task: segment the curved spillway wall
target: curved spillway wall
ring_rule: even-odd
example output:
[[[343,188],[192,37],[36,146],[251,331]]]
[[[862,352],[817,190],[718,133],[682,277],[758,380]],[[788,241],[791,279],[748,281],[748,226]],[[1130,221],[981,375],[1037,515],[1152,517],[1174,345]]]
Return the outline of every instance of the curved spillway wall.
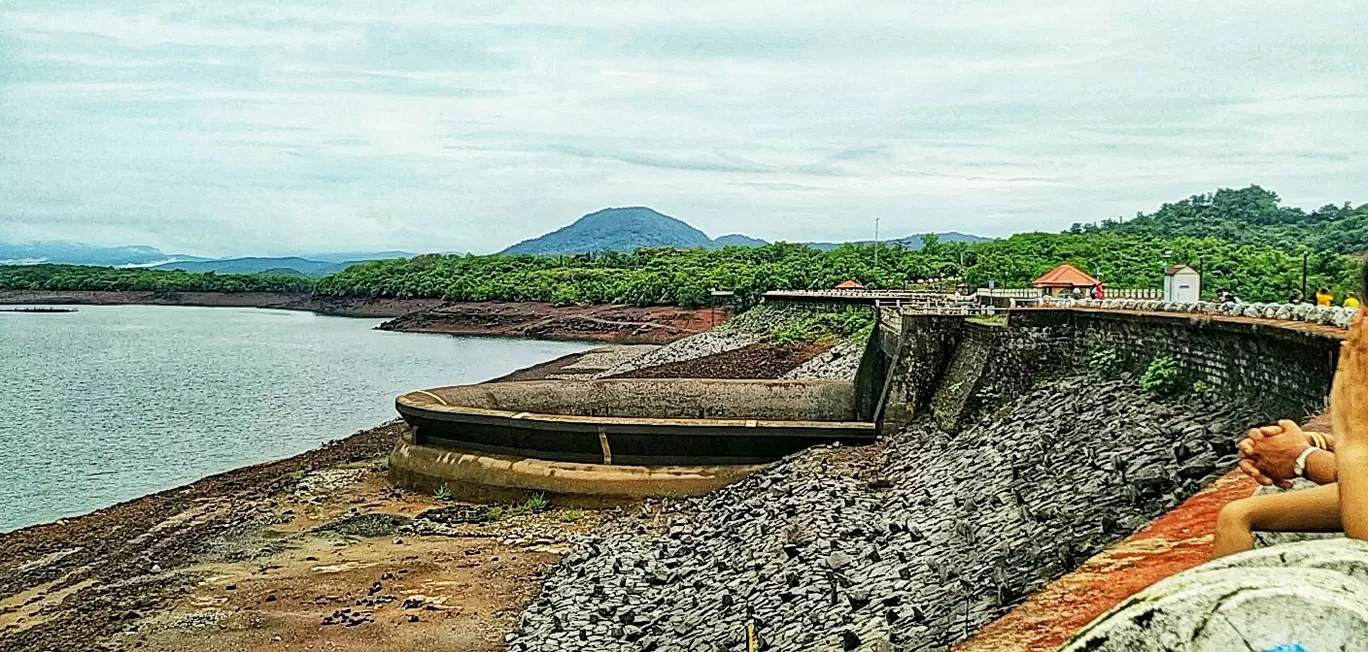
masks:
[[[568,463],[656,466],[683,465],[746,465],[772,461],[816,444],[836,442],[865,443],[874,441],[874,425],[857,419],[854,384],[835,381],[748,381],[701,379],[651,380],[533,381],[447,387],[410,392],[396,399],[397,410],[416,431],[414,444]]]

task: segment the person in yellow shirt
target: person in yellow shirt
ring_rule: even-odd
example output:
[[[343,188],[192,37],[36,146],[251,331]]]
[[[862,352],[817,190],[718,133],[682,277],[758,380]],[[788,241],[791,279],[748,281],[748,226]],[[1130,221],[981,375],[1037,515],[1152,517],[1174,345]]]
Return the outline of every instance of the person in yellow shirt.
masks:
[[[1357,309],[1360,307],[1360,303],[1353,292],[1347,293],[1342,305],[1346,308],[1352,308]]]
[[[1317,304],[1321,306],[1331,306],[1333,301],[1333,295],[1328,288],[1322,287],[1316,293]]]

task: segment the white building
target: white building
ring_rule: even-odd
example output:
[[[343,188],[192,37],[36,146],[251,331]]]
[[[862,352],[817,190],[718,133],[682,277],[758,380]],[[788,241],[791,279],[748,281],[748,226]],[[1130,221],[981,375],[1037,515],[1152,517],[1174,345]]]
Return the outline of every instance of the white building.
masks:
[[[1166,270],[1164,280],[1164,300],[1168,302],[1185,303],[1193,303],[1201,300],[1201,276],[1198,271],[1185,264],[1178,264]]]

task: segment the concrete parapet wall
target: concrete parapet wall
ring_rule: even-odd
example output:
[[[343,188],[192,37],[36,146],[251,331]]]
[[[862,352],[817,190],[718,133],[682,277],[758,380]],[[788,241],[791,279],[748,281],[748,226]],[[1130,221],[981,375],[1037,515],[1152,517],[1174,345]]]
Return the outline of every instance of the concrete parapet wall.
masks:
[[[470,409],[567,416],[654,419],[746,419],[800,421],[856,421],[853,384],[839,381],[786,381],[695,379],[612,379],[584,381],[572,380],[512,382],[457,386],[412,392],[401,398],[431,409],[457,411]]]
[[[1256,406],[1265,420],[1304,419],[1323,411],[1338,356],[1339,331],[1310,330],[1296,327],[1184,314],[1154,314],[1066,309],[1013,310],[1006,325],[979,324],[956,316],[900,315],[902,349],[894,362],[883,430],[903,424],[928,408],[942,428],[953,432],[985,408],[1029,389],[1036,382],[1103,362],[1102,375],[1142,374],[1156,357],[1170,357],[1181,372],[1181,389],[1188,390],[1199,380],[1209,393],[1223,400]]]

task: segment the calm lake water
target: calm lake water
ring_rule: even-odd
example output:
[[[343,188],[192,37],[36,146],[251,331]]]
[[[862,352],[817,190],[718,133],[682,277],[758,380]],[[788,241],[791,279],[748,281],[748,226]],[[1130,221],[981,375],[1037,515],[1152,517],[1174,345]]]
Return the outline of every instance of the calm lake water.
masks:
[[[393,396],[413,388],[484,381],[526,366],[592,347],[573,343],[392,333],[372,330],[381,320],[326,317],[307,313],[251,309],[95,305],[70,314],[0,314],[0,532],[82,513],[241,466],[292,455],[395,417]]]

